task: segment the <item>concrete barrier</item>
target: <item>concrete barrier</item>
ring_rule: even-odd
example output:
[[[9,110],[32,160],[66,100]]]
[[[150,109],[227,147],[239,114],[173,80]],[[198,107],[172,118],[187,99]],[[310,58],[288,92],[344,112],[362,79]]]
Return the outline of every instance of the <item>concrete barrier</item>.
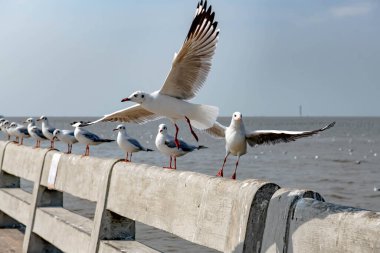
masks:
[[[318,193],[308,190],[281,189],[276,184],[252,179],[240,181],[214,177],[192,172],[169,170],[142,164],[126,163],[113,159],[104,159],[62,154],[57,151],[17,146],[12,143],[0,141],[0,227],[10,227],[21,223],[26,226],[23,247],[23,252],[159,252],[135,240],[135,220],[176,235],[191,242],[224,252],[380,252],[380,214],[372,212],[325,203],[323,199]],[[97,203],[94,219],[87,218],[63,208],[63,192]],[[32,194],[23,191],[20,187],[20,177],[34,182]]]

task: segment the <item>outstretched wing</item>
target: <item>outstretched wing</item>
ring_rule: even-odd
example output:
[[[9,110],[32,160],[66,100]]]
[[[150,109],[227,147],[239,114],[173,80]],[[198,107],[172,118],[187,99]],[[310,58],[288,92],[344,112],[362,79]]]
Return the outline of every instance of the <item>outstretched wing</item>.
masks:
[[[125,109],[120,110],[105,116],[104,117],[92,122],[85,124],[88,125],[95,124],[95,123],[108,121],[113,122],[117,121],[122,122],[132,122],[140,124],[147,123],[145,122],[156,120],[160,118],[162,118],[162,116],[153,113],[144,109],[141,105],[137,104],[132,106]]]
[[[212,136],[216,138],[225,138],[225,133],[226,127],[221,124],[220,123],[216,121],[212,127],[205,130],[204,131]]]
[[[218,39],[219,30],[217,30],[217,22],[214,21],[215,14],[210,5],[207,9],[207,0],[203,4],[203,0],[197,4],[196,13],[184,43],[178,54],[175,54],[171,69],[164,84],[159,91],[159,93],[186,100],[193,98],[201,87],[203,86],[211,67],[211,61],[215,51]]]
[[[249,145],[251,146],[265,144],[274,144],[282,142],[287,142],[294,141],[297,139],[314,135],[318,133],[326,130],[334,126],[336,122],[333,122],[328,125],[320,129],[315,130],[311,131],[292,131],[270,130],[261,130],[252,132],[248,134],[246,134],[246,138]]]

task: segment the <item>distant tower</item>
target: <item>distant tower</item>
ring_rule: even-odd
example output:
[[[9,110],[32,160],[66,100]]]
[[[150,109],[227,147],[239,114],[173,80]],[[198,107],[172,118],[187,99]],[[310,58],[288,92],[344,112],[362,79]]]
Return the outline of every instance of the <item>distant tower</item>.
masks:
[[[300,105],[299,108],[299,116],[302,117],[302,105]]]

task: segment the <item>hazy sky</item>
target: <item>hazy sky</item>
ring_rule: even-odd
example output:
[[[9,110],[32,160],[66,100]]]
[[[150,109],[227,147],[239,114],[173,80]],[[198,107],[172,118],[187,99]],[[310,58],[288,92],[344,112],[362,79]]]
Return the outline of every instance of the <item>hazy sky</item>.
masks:
[[[197,2],[196,0],[137,1],[17,0],[0,0],[0,114],[19,116],[32,115],[65,116],[94,116],[106,114],[131,105],[119,101],[136,90],[154,91],[160,88],[170,68],[173,55],[181,47],[191,23]],[[205,85],[193,102],[220,106],[221,115],[230,115],[235,111],[240,111],[245,115],[276,116],[298,116],[298,106],[302,103],[305,116],[327,115],[380,116],[380,1],[318,1],[290,0],[286,1],[216,0],[208,2],[213,5],[221,32],[212,68]]]

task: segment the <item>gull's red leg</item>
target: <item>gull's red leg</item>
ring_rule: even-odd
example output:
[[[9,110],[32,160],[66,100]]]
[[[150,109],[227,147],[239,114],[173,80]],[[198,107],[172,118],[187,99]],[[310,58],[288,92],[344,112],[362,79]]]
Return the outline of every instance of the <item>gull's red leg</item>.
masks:
[[[231,175],[231,179],[234,179],[235,181],[236,177],[236,173],[239,162],[240,156],[238,156],[238,160],[237,160],[234,172],[232,176]]]
[[[130,158],[129,161],[132,162],[132,153],[133,155],[132,151],[130,154]]]
[[[224,161],[222,167],[218,172],[216,176],[221,177],[223,177],[223,171],[225,164],[227,160],[227,158],[229,154],[230,153],[227,153],[224,159]]]
[[[176,129],[175,138],[175,143],[178,149],[180,148],[180,144],[177,137],[178,137],[179,127],[178,128],[177,124],[174,124]]]
[[[128,158],[128,151],[126,154],[125,162],[129,162],[130,160]]]
[[[70,144],[66,144],[68,145],[67,153],[65,154],[70,154]]]
[[[189,119],[186,115],[185,117],[187,122],[190,128],[190,130],[193,136],[196,140],[198,143],[198,139],[199,140],[197,135],[196,134],[193,129]]]
[[[164,167],[162,168],[172,169],[172,158],[170,155],[169,167]]]
[[[174,168],[172,169],[176,170],[176,157],[174,157]]]

